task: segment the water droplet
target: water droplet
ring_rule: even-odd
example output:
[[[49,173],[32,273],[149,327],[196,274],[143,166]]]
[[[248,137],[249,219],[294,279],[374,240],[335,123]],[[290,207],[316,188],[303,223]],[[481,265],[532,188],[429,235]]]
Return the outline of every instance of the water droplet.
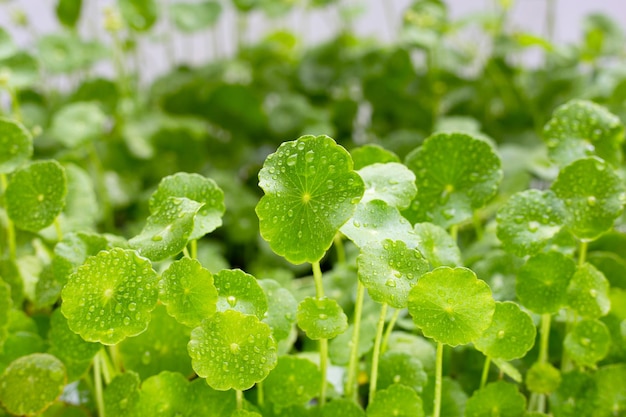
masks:
[[[360,228],[361,225],[359,221],[357,220],[353,220],[353,223],[354,227],[359,228]]]
[[[235,296],[231,295],[227,297],[227,301],[228,303],[231,307],[235,307],[237,303],[237,298]]]
[[[305,143],[300,141],[300,142],[297,143],[297,149],[303,151],[305,147]]]
[[[291,154],[287,159],[287,164],[288,166],[292,166],[296,165],[298,156],[298,154]]]
[[[592,298],[596,298],[598,294],[597,295],[597,290],[593,289],[591,289],[590,288],[589,293]]]
[[[133,312],[134,311],[136,310],[137,306],[137,304],[133,302],[129,303],[128,307],[129,311]]]
[[[595,196],[588,196],[587,198],[587,202],[589,206],[595,206],[597,202],[597,200]]]
[[[127,316],[125,317],[124,317],[123,321],[124,325],[129,326],[131,322],[131,318]]]
[[[164,238],[160,235],[154,235],[151,239],[151,240],[156,242],[164,240],[162,239]]]
[[[396,286],[396,281],[392,279],[388,279],[385,283],[386,286],[391,288],[395,288]]]
[[[528,230],[533,233],[537,231],[539,228],[540,224],[536,221],[530,221],[528,224]]]
[[[289,217],[293,217],[294,213],[292,209],[288,210],[288,213],[287,213]]]
[[[505,334],[505,331],[504,330],[500,330],[499,332],[498,330],[497,337],[500,339],[504,338]]]
[[[307,163],[312,163],[315,157],[315,152],[312,150],[308,150],[310,151],[306,152],[305,159]]]
[[[320,318],[318,319],[325,320],[329,317],[326,314],[322,313],[320,313],[318,317]]]

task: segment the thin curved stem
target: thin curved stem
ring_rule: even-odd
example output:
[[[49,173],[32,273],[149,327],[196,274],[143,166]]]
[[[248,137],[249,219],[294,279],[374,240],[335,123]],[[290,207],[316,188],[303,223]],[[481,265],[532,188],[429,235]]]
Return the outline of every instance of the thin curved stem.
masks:
[[[319,261],[312,263],[312,267],[315,285],[316,291],[316,297],[319,299],[324,297],[324,291],[322,281],[322,275]]]
[[[197,245],[197,239],[196,241],[195,239],[190,241],[190,254],[192,259],[197,259],[198,250]]]
[[[588,242],[584,240],[581,240],[580,243],[578,262],[579,266],[583,265],[586,261],[586,257],[588,248]]]
[[[376,335],[372,360],[372,366],[370,379],[369,394],[369,401],[372,402],[375,396],[377,385],[378,367],[380,356],[380,351],[384,327],[388,304],[383,302],[378,323]]]
[[[480,388],[481,389],[485,386],[488,378],[489,370],[491,362],[491,358],[488,356],[486,356],[484,365],[481,377]]]
[[[105,410],[103,396],[102,374],[101,367],[101,360],[100,356],[105,351],[101,350],[93,359],[93,370],[94,376],[95,394],[99,417],[105,417]]]
[[[434,400],[433,417],[440,417],[441,411],[442,385],[443,354],[443,343],[438,342],[437,346],[436,355],[436,368],[435,370],[436,374],[435,387]]]
[[[395,309],[394,313],[388,324],[382,341],[381,350],[381,354],[385,353],[386,349],[387,351],[388,343],[389,339],[392,332],[399,317],[400,311],[402,310],[398,309]]]
[[[59,219],[58,215],[54,220],[53,225],[54,223],[55,231],[57,236],[57,240],[60,241],[63,239],[63,234],[61,225]]]
[[[319,406],[323,407],[326,401],[327,386],[326,379],[327,381],[328,355],[328,339],[320,339],[320,364],[321,378],[320,397]]]
[[[360,329],[365,289],[360,280],[357,283],[357,289],[354,314],[353,332],[351,342],[351,347],[350,358],[348,368],[348,374],[345,389],[346,398],[356,398],[356,383],[357,369],[359,358],[358,351],[358,347],[360,336]]]
[[[235,390],[236,394],[236,406],[237,410],[242,410],[243,408],[243,392],[240,390]]]

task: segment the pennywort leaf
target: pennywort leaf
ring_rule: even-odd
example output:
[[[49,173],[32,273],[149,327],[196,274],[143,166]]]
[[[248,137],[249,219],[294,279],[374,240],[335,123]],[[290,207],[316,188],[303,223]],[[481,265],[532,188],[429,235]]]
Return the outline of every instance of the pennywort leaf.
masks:
[[[6,174],[11,172],[18,168],[29,160],[33,153],[33,141],[32,136],[26,128],[18,122],[5,118],[0,118],[0,174]]]
[[[313,340],[326,339],[331,339],[344,332],[348,328],[347,317],[340,306],[334,299],[326,298],[320,298],[307,297],[298,305],[297,316],[297,321],[298,325],[307,335],[307,337]]]
[[[579,365],[593,367],[608,354],[611,343],[611,336],[607,327],[604,323],[598,320],[584,319],[576,324],[572,330],[566,336],[564,342],[564,347],[573,361]]]
[[[396,207],[401,210],[409,207],[417,192],[415,181],[415,174],[402,164],[393,162],[388,163],[377,163],[364,167],[357,172],[363,180],[365,185],[365,191],[361,200],[361,204],[376,199],[385,201],[391,206]]]
[[[367,413],[367,417],[385,417],[391,415],[405,417],[424,417],[424,413],[422,400],[413,389],[401,384],[394,384],[378,392],[373,402],[368,404]]]
[[[567,305],[583,317],[593,319],[606,315],[610,310],[609,287],[608,281],[600,271],[590,264],[586,263],[577,268],[571,279],[567,288]]]
[[[104,133],[105,125],[107,119],[104,113],[96,103],[92,102],[76,102],[68,105],[56,112],[53,118],[51,126],[51,133],[60,143],[69,148],[75,148],[88,143],[97,138]]]
[[[290,356],[283,356],[278,359],[277,365],[270,373],[264,382],[264,388],[267,399],[277,406],[281,408],[288,406],[300,404],[305,404],[319,394],[319,382],[321,375],[320,371],[316,365],[307,359]]]
[[[238,269],[233,270],[223,270],[214,276],[214,282],[218,292],[217,311],[235,310],[247,314],[256,315],[260,320],[263,319],[268,307],[267,297],[255,277]]]
[[[526,399],[518,390],[515,385],[500,381],[498,382],[492,383],[477,391],[468,400],[466,405],[465,416],[470,417],[480,417],[488,415],[492,416],[511,417],[521,417],[525,416],[526,406]]]

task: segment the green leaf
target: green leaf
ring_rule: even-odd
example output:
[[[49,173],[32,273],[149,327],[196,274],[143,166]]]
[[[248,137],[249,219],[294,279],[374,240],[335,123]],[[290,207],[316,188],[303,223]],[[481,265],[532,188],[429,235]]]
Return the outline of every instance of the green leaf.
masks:
[[[621,415],[626,409],[626,398],[623,387],[626,386],[626,364],[622,363],[618,363],[601,367],[595,374],[595,378],[598,389],[598,406],[603,412],[602,416]]]
[[[18,228],[25,230],[36,232],[53,223],[64,207],[67,190],[67,182],[64,169],[59,163],[53,160],[33,162],[14,172],[11,177],[5,193],[6,207],[9,216]]]
[[[536,329],[531,317],[525,312],[514,302],[496,302],[496,307],[491,325],[485,331],[474,343],[475,348],[491,358],[496,358],[508,361],[524,357],[529,350],[533,347],[536,335]]]
[[[617,168],[622,160],[622,154],[621,145],[624,140],[624,127],[619,118],[605,108],[589,101],[576,99],[563,104],[554,111],[552,118],[546,125],[543,132],[543,136],[548,148],[550,158],[562,167],[580,159],[592,156],[598,156]]]
[[[158,188],[152,195],[149,202],[150,210],[152,214],[158,212],[163,205],[167,205],[167,201],[169,197],[187,198],[203,205],[194,218],[194,228],[189,239],[196,240],[209,233],[222,225],[222,217],[225,211],[223,191],[219,187],[212,179],[204,177],[198,174],[181,173],[183,172],[164,177],[159,184]]]
[[[99,342],[108,345],[116,344],[127,337],[137,335],[146,329],[150,320],[150,312],[156,307],[158,291],[156,274],[148,260],[137,255],[135,251],[116,248],[109,251],[101,251],[95,256],[89,257],[70,277],[62,292],[63,302],[61,311],[68,320],[69,327],[88,341]]]
[[[432,338],[438,342],[454,346],[469,343],[478,339],[491,323],[495,308],[495,302],[492,297],[490,289],[484,281],[479,280],[471,270],[464,268],[440,267],[423,275],[409,293],[408,309],[416,325],[421,328],[425,336]]]
[[[230,417],[264,417],[260,414],[255,412],[242,409],[238,410],[236,410],[232,413]]]
[[[178,2],[170,5],[170,14],[177,29],[182,32],[191,33],[212,27],[217,23],[222,12],[222,7],[220,3],[216,1],[204,1],[200,3],[194,3]]]
[[[9,313],[13,306],[13,302],[11,298],[11,289],[9,285],[0,277],[0,349],[8,333]]]
[[[61,394],[66,381],[66,375],[65,368],[62,362],[52,355],[43,353],[37,353],[18,358],[9,365],[0,376],[0,401],[7,411],[16,415],[38,415],[51,405]]]
[[[50,128],[50,132],[60,143],[69,148],[75,148],[93,141],[101,136],[104,132],[107,119],[105,114],[95,102],[78,102],[69,104],[62,108],[54,114]]]
[[[553,412],[555,416],[562,417],[593,416],[598,406],[598,392],[596,383],[592,374],[581,371],[571,371],[562,375],[562,381],[559,387],[550,397],[550,408]]]
[[[118,5],[122,16],[129,26],[133,29],[140,32],[149,30],[156,22],[158,15],[157,3],[153,0],[117,0]]]
[[[561,170],[551,189],[565,204],[565,223],[577,238],[589,241],[594,240],[611,228],[615,219],[622,213],[624,204],[626,200],[626,189],[622,180],[605,162],[597,158],[578,159]]]
[[[159,298],[167,307],[167,312],[179,322],[190,327],[198,326],[202,320],[209,317],[215,313],[218,295],[212,274],[200,264],[197,260],[184,257],[172,263],[162,275],[159,285]]]
[[[564,342],[564,347],[573,361],[582,366],[595,367],[596,363],[604,358],[608,354],[611,343],[611,336],[607,327],[603,322],[596,320],[585,319],[575,324],[577,325],[566,335]]]
[[[350,153],[354,162],[354,168],[359,170],[369,165],[380,163],[400,162],[400,158],[392,152],[379,145],[373,144],[368,144],[355,148],[350,151]]]
[[[498,381],[487,385],[483,388],[475,392],[468,400],[466,404],[465,417],[525,417],[526,399],[518,390],[515,385],[507,383],[502,381]]]
[[[340,399],[335,399],[325,404],[322,408],[321,413],[321,417],[365,417],[365,413],[362,408],[353,401],[348,399],[338,398]]]
[[[396,207],[401,210],[409,207],[417,192],[415,181],[415,175],[407,167],[400,163],[392,162],[388,163],[376,163],[365,167],[357,171],[363,180],[365,185],[365,191],[360,203],[365,203],[376,199],[385,201],[391,206]]]
[[[4,59],[13,55],[17,52],[17,48],[11,37],[10,33],[6,30],[4,28],[0,28],[0,60]]]
[[[56,12],[57,18],[64,26],[71,28],[75,28],[79,19],[81,14],[82,4],[82,0],[58,0],[56,8]]]
[[[5,118],[0,118],[0,174],[5,174],[10,173],[24,164],[30,159],[33,153],[33,141],[32,136],[28,130],[21,124],[15,121]]]
[[[165,371],[148,378],[142,383],[139,399],[136,405],[137,414],[141,416],[151,416],[176,417],[188,414],[190,400],[188,391],[189,387],[189,383],[184,376],[179,373]]]
[[[376,396],[372,402],[367,405],[367,417],[387,417],[391,415],[403,417],[424,417],[424,413],[422,400],[413,389],[403,385],[397,384],[393,384],[387,388],[377,392]]]
[[[335,299],[325,298],[319,298],[307,297],[298,305],[297,318],[298,325],[306,334],[308,338],[313,340],[326,339],[331,339],[344,332],[348,328],[347,317]]]
[[[261,287],[255,277],[238,269],[230,270],[226,269],[221,271],[214,276],[214,282],[218,292],[217,311],[235,310],[245,314],[256,315],[259,319],[263,319],[268,307],[267,299]]]
[[[261,234],[275,252],[295,264],[319,261],[331,245],[338,230],[352,215],[364,191],[363,181],[352,168],[352,161],[349,154],[331,138],[326,136],[304,136],[296,140],[283,143],[276,152],[268,156],[259,174],[259,185],[265,193],[256,207],[256,212],[259,218]]]
[[[371,243],[364,247],[357,259],[358,275],[359,279],[368,291],[373,300],[382,303],[386,303],[395,308],[403,308],[407,306],[409,292],[421,276],[429,270],[429,264],[418,250],[409,248],[404,242],[386,239],[379,243]]]
[[[181,252],[187,244],[194,228],[194,219],[202,204],[186,198],[168,197],[154,214],[149,216],[141,233],[128,241],[132,248],[136,248],[141,255],[147,257],[153,261],[159,261],[175,255]]]
[[[606,315],[610,310],[609,287],[609,283],[602,273],[590,264],[586,263],[577,268],[567,288],[567,304],[582,317],[593,319]]]
[[[67,180],[67,187],[66,204],[59,218],[61,226],[61,230],[65,233],[73,231],[80,231],[84,232],[96,229],[96,224],[99,219],[100,206],[97,199],[93,180],[86,171],[74,164],[64,164]]]
[[[515,366],[510,363],[498,358],[493,358],[493,362],[503,374],[509,377],[514,381],[518,383],[521,383],[523,379],[521,373]]]
[[[419,191],[406,216],[413,222],[429,221],[446,228],[471,218],[474,210],[482,207],[495,196],[502,177],[501,163],[493,148],[485,141],[463,133],[437,133],[426,139],[422,145],[407,156],[406,165],[416,174],[416,184]]]
[[[417,393],[421,393],[428,380],[427,375],[420,360],[405,352],[396,352],[390,351],[383,354],[380,360],[379,366],[378,385],[378,389],[384,389],[394,384],[399,384],[410,387]]]
[[[567,300],[567,288],[576,269],[576,265],[572,259],[561,253],[552,251],[538,254],[528,259],[525,265],[519,271],[516,284],[516,292],[521,304],[538,314],[557,313],[559,309],[565,305]]]
[[[453,417],[454,416],[462,416],[465,408],[465,404],[467,400],[467,396],[457,381],[453,380],[448,377],[443,377],[442,383],[441,406],[441,416]],[[421,396],[424,403],[424,411],[427,416],[432,416],[433,414],[435,378],[430,378],[428,384]]]
[[[340,334],[330,341],[329,346],[329,357],[333,364],[346,366],[349,362],[351,353],[351,342],[354,331],[354,325],[350,324],[345,332]],[[374,340],[376,333],[376,321],[371,316],[368,318],[363,318],[361,322],[357,352],[359,357],[361,357],[371,350],[374,344]]]
[[[417,223],[414,227],[414,233],[417,235],[418,241],[417,249],[423,254],[433,268],[441,266],[448,266],[452,267],[462,265],[461,253],[456,241],[444,229],[439,226],[427,222],[425,223]]]
[[[54,248],[54,256],[52,262],[55,279],[62,284],[66,283],[70,275],[74,272],[76,268],[83,264],[88,257],[95,255],[102,250],[108,249],[109,245],[107,239],[103,236],[96,234],[78,232],[80,233],[68,233],[64,235],[62,240],[57,243]]]
[[[25,52],[18,52],[0,61],[0,73],[2,73],[8,77],[7,85],[16,90],[22,90],[33,86],[38,81],[39,75],[39,63],[33,56]]]
[[[234,310],[227,310],[223,312],[216,312],[211,318],[204,320],[201,326],[193,329],[188,347],[188,352],[192,359],[192,366],[198,376],[205,378],[210,386],[217,390],[226,390],[231,389],[244,390],[248,389],[258,382],[264,380],[277,363],[276,343],[272,336],[270,327],[253,315],[247,315]]]
[[[55,309],[51,316],[50,329],[48,335],[48,339],[50,346],[49,352],[65,363],[91,361],[101,347],[101,344],[87,342],[69,328],[67,320],[62,314],[60,309]],[[70,381],[76,379],[68,375]]]
[[[140,378],[134,371],[127,371],[116,376],[106,387],[104,391],[103,397],[106,415],[113,416],[139,417],[135,408],[139,399],[139,394]]]
[[[262,321],[266,323],[271,327],[273,336],[279,342],[288,338],[296,322],[296,316],[298,303],[290,291],[282,287],[276,281],[269,279],[264,279],[258,281],[266,296],[268,305],[266,314]]]
[[[563,202],[557,198],[555,194],[549,190],[544,191],[531,189],[516,193],[497,211],[497,235],[507,250],[519,256],[532,255],[538,252],[544,247],[546,242],[558,233],[565,221],[565,208]]]
[[[526,386],[531,392],[543,394],[548,394],[554,392],[559,386],[561,382],[561,372],[549,363],[539,362],[535,362],[528,371],[526,375]]]
[[[304,358],[289,356],[283,356],[278,359],[278,364],[267,377],[264,382],[264,387],[266,398],[276,406],[280,408],[295,405],[307,403],[319,394],[321,373],[316,364]]]

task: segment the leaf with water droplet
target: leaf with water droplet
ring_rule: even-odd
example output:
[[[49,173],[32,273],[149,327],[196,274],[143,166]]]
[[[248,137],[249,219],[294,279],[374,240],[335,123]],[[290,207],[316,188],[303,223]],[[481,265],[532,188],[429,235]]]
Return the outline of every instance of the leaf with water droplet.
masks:
[[[425,140],[422,146],[411,152],[407,157],[405,163],[416,174],[416,184],[419,191],[409,210],[404,215],[413,222],[429,221],[445,228],[471,218],[474,210],[482,207],[495,196],[502,177],[501,162],[491,145],[482,139],[463,133],[436,133]]]
[[[338,230],[352,215],[364,191],[363,181],[353,169],[353,164],[350,156],[346,150],[328,136],[304,136],[294,141],[283,143],[276,152],[268,156],[259,174],[259,185],[265,193],[255,208],[260,221],[260,231],[263,238],[268,241],[273,251],[295,264],[319,261],[331,245]]]
[[[500,416],[503,417],[524,417],[526,409],[526,398],[520,393],[515,385],[502,381],[498,381],[489,384],[473,393],[466,403],[465,416],[470,417]]]
[[[415,184],[415,174],[402,164],[394,162],[388,163],[376,163],[365,167],[357,171],[363,180],[365,185],[365,191],[361,200],[361,204],[376,199],[385,201],[391,206],[396,207],[401,210],[409,207],[417,192],[417,188]]]
[[[425,336],[432,338],[438,342],[453,346],[469,343],[478,339],[491,323],[495,308],[495,304],[490,289],[484,281],[478,279],[473,271],[463,267],[452,268],[443,266],[423,275],[409,293],[408,308],[416,325],[421,328]]]
[[[414,227],[414,232],[417,236],[418,242],[417,248],[429,262],[432,268],[443,266],[448,266],[452,267],[462,265],[461,253],[456,241],[451,237],[445,229],[432,223],[425,222],[423,223],[416,223]]]
[[[379,163],[401,162],[399,157],[394,153],[376,144],[368,144],[352,149],[350,153],[354,162],[354,169],[359,170],[367,166]]]
[[[159,261],[178,254],[185,248],[194,227],[194,219],[203,204],[186,198],[168,197],[159,206],[158,210],[149,216],[141,233],[129,240],[129,244],[143,256],[147,257],[153,261]]]
[[[279,283],[270,279],[263,279],[258,281],[266,296],[268,304],[267,313],[263,320],[266,323],[271,327],[273,336],[279,342],[288,338],[296,321],[296,315],[298,303],[290,291],[285,288],[281,287]]]
[[[222,217],[225,211],[224,198],[224,193],[217,184],[213,180],[194,173],[184,173],[180,172],[173,175],[167,176],[161,180],[157,189],[152,195],[149,201],[150,212],[154,214],[159,211],[162,205],[166,204],[169,197],[187,198],[203,205],[194,217],[194,228],[188,240],[196,240],[209,233],[222,225]]]
[[[111,416],[140,417],[136,408],[139,398],[139,394],[140,378],[134,371],[127,371],[114,377],[104,390],[103,397],[106,415]]]
[[[548,394],[553,392],[557,389],[561,382],[561,372],[551,364],[546,362],[536,362],[528,369],[525,382],[528,390],[535,393]]]
[[[405,352],[397,352],[389,351],[382,354],[379,365],[378,389],[384,389],[394,384],[401,384],[410,387],[417,393],[421,393],[427,382],[428,378],[421,361],[417,358]]]
[[[410,290],[417,282],[420,277],[429,270],[429,264],[418,250],[410,248],[402,241],[393,241],[388,238],[379,243],[371,243],[364,247],[357,259],[358,275],[359,279],[368,291],[373,300],[382,303],[386,303],[395,308],[406,308],[408,296]]]
[[[406,417],[424,417],[423,403],[422,400],[413,389],[407,386],[399,384],[393,384],[387,388],[377,392],[373,401],[368,404],[367,413],[367,417],[387,417],[391,416]]]
[[[270,373],[264,382],[265,393],[267,400],[271,402],[279,408],[301,404],[303,405],[307,403],[319,394],[321,373],[317,365],[304,358],[289,356],[283,356],[278,359],[278,364]]]
[[[319,298],[307,297],[298,305],[297,318],[298,326],[306,333],[307,337],[313,340],[326,339],[331,339],[344,332],[348,328],[347,317],[335,299],[325,298]]]
[[[608,314],[611,306],[609,296],[609,285],[608,281],[602,273],[589,263],[578,266],[569,283],[567,290],[567,305],[584,318],[594,319]]]
[[[615,415],[615,411],[617,410],[618,415],[626,409],[626,400],[624,397],[624,388],[626,385],[626,364],[622,363],[616,363],[600,367],[594,375],[598,390],[598,396],[594,411],[599,411],[605,416]]]
[[[552,251],[545,253],[540,253],[528,259],[526,263],[519,271],[516,283],[516,293],[521,304],[538,314],[553,314],[566,304],[567,288],[576,269],[576,265],[572,259],[559,252]]]
[[[526,312],[522,311],[516,303],[508,301],[509,302],[496,302],[496,307],[491,325],[485,331],[474,343],[476,349],[483,353],[491,358],[496,358],[508,361],[524,357],[529,350],[533,347],[536,335],[536,329],[531,317]]]
[[[62,313],[68,320],[69,327],[88,341],[111,345],[116,344],[127,337],[137,335],[146,329],[150,320],[150,312],[156,307],[158,292],[156,274],[148,260],[137,255],[136,251],[115,248],[108,251],[101,251],[97,255],[89,257],[69,278],[62,292],[63,303],[61,309]]]
[[[50,129],[50,134],[59,142],[67,148],[75,148],[88,143],[97,139],[104,134],[107,117],[96,102],[75,102],[67,105],[58,110],[53,116]]]
[[[267,297],[255,277],[238,269],[230,270],[226,269],[219,272],[214,276],[214,282],[218,292],[217,311],[235,310],[247,314],[256,315],[259,319],[263,319],[268,307]]]
[[[565,203],[565,224],[575,236],[581,239],[590,241],[596,239],[603,233],[611,229],[616,218],[622,213],[626,199],[626,188],[623,181],[607,163],[597,158],[580,159],[562,169],[552,186],[552,190]]]
[[[32,136],[28,130],[20,123],[6,118],[0,117],[0,174],[7,174],[12,172],[28,161],[31,157],[33,153],[33,141]]]
[[[211,317],[203,321],[202,325],[192,330],[191,339],[188,345],[188,352],[192,359],[192,367],[200,377],[205,378],[210,386],[217,390],[226,390],[231,389],[244,390],[248,389],[258,382],[264,380],[277,363],[276,342],[272,336],[270,327],[253,315],[249,315],[233,310],[227,310],[223,312],[218,311]]]
[[[167,312],[179,322],[190,327],[198,326],[202,320],[212,315],[216,310],[218,295],[214,282],[213,275],[196,260],[185,257],[172,263],[162,275],[159,285],[159,298],[167,307]]]
[[[7,213],[18,228],[25,230],[36,232],[51,224],[61,212],[65,204],[65,198],[67,191],[67,181],[64,168],[55,160],[46,160],[31,163],[15,171],[11,177],[5,193],[5,198]]]
[[[550,190],[533,190],[520,191],[514,195],[497,211],[497,236],[503,244],[505,249],[519,256],[531,255],[540,251],[548,240],[555,236],[561,228],[565,220],[565,208],[563,202]]]
[[[15,415],[38,415],[51,405],[62,394],[66,381],[66,371],[62,362],[54,356],[46,353],[36,353],[18,358],[9,364],[0,377],[0,402],[6,410]]]
[[[326,403],[321,410],[321,417],[365,417],[366,415],[364,410],[358,405],[354,401],[343,398],[338,398]]]
[[[95,255],[102,250],[109,249],[109,244],[107,240],[104,236],[93,233],[77,232],[79,233],[70,233],[64,234],[63,239],[56,244],[54,248],[54,255],[52,263],[55,278],[60,284],[65,284],[70,274],[74,272],[76,268],[83,264],[88,257]]]
[[[598,156],[616,167],[621,163],[622,159],[621,145],[624,140],[624,127],[619,118],[600,105],[586,100],[574,99],[562,105],[555,110],[552,117],[545,126],[543,136],[548,148],[549,157],[562,167],[568,165],[576,160],[592,156]]]
[[[190,402],[191,399],[189,390],[190,386],[189,382],[182,374],[175,372],[164,371],[156,375],[150,377],[143,381],[135,409],[138,415],[143,416],[159,416],[168,417],[189,416]]]
[[[584,319],[577,323],[565,337],[563,345],[572,360],[580,366],[595,367],[597,362],[605,358],[609,351],[611,344],[611,336],[607,327],[604,323],[598,320]]]

